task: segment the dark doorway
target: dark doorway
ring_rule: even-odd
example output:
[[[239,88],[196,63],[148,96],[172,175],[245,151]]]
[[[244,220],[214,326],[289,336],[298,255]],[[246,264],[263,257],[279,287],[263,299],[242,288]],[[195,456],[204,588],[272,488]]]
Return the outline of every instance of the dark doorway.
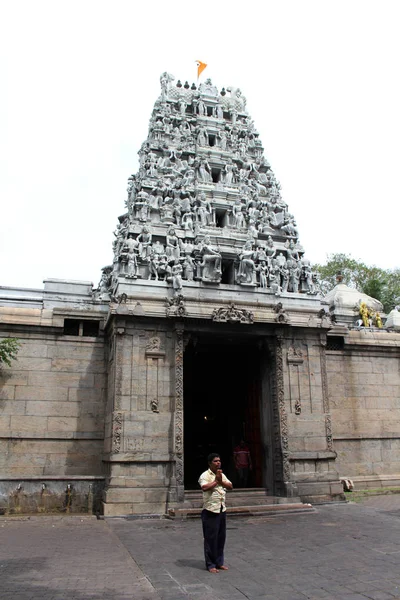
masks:
[[[213,451],[221,454],[223,472],[235,483],[236,476],[233,459],[233,448],[243,439],[248,443],[252,458],[253,468],[248,483],[248,487],[261,487],[263,483],[263,457],[260,428],[261,392],[261,373],[262,361],[256,340],[251,340],[212,336],[201,336],[191,339],[185,351],[184,360],[184,481],[185,489],[198,489],[198,477],[207,467],[207,455]]]

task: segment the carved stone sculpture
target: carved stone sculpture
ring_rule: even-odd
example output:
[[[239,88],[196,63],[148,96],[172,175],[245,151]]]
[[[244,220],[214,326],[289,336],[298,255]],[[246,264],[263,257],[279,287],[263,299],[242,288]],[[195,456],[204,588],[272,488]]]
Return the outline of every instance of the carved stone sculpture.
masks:
[[[127,212],[119,218],[113,245],[114,258],[112,271],[101,285],[109,291],[117,289],[119,277],[132,284],[154,280],[177,283],[176,294],[180,293],[179,280],[217,285],[221,283],[223,263],[226,285],[236,284],[265,293],[280,294],[302,293],[317,294],[316,280],[310,264],[303,260],[304,249],[299,245],[296,221],[281,196],[281,187],[263,153],[262,142],[253,122],[247,113],[246,98],[238,87],[221,88],[221,93],[209,79],[197,86],[176,79],[165,71],[160,77],[161,94],[156,102],[150,119],[148,137],[139,150],[139,171],[128,179],[126,206]],[[211,233],[223,251],[223,256],[206,236],[195,249],[192,239],[190,250],[182,249],[181,242],[184,237],[193,237]]]
[[[254,320],[254,316],[252,312],[242,308],[237,308],[234,303],[230,303],[229,307],[222,307],[214,310],[212,314],[212,321],[223,322],[238,323],[249,324],[253,324]]]
[[[222,257],[220,253],[213,248],[209,236],[205,236],[200,243],[199,252],[202,261],[199,264],[201,280],[205,282],[220,282],[222,273],[221,266]]]

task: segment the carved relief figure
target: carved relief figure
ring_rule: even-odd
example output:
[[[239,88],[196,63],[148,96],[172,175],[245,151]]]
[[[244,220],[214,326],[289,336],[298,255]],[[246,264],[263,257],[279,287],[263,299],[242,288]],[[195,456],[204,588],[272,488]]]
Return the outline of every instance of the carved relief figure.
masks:
[[[199,252],[202,260],[199,266],[201,267],[201,276],[203,280],[221,281],[220,280],[222,272],[221,269],[221,262],[222,258],[220,253],[212,248],[210,238],[209,236],[205,236],[200,244]]]

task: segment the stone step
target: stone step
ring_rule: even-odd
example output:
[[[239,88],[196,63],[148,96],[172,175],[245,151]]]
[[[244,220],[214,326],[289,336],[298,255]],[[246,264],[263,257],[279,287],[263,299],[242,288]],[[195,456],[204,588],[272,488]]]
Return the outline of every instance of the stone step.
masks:
[[[267,495],[264,488],[251,488],[247,489],[241,489],[229,491],[227,495],[227,503],[230,507],[266,505],[286,504],[301,503],[300,498],[296,497],[283,497]],[[185,500],[180,506],[180,508],[202,508],[203,499],[202,492],[195,490],[185,491]]]
[[[257,516],[274,515],[296,513],[304,513],[315,512],[314,507],[310,504],[298,502],[291,502],[289,503],[270,504],[246,506],[231,506],[227,507],[227,514],[230,516]],[[200,508],[170,508],[168,511],[167,517],[174,519],[179,519],[200,518],[202,509]]]

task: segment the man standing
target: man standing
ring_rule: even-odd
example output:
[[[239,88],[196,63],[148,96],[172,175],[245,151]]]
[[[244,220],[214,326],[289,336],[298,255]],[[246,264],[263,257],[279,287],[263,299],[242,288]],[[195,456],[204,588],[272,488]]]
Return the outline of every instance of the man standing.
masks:
[[[234,452],[234,457],[235,467],[237,471],[239,483],[240,487],[247,488],[247,484],[249,472],[252,468],[252,464],[250,452],[248,447],[245,441],[241,440],[239,445],[235,447]]]
[[[208,457],[208,461],[209,469],[202,474],[199,479],[199,483],[203,492],[203,508],[201,517],[202,521],[204,541],[204,550],[206,567],[210,573],[217,573],[221,570],[228,570],[228,567],[224,565],[224,548],[226,536],[226,508],[225,503],[226,489],[231,490],[232,484],[223,473],[221,469],[221,460],[219,455],[215,453],[211,453]]]

